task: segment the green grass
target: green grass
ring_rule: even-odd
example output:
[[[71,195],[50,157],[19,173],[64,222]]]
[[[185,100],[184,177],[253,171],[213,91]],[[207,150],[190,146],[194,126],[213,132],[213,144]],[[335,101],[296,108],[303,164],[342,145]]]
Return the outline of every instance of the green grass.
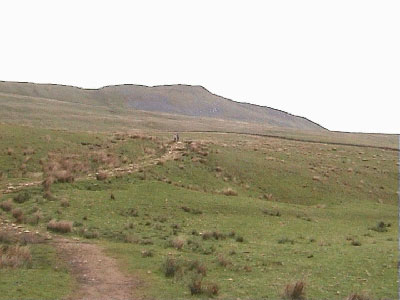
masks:
[[[84,228],[98,231],[110,254],[121,259],[127,269],[133,273],[139,272],[152,286],[146,292],[155,297],[188,297],[187,276],[179,280],[166,279],[159,268],[169,253],[184,260],[198,260],[206,264],[208,271],[206,279],[219,285],[222,297],[278,297],[286,283],[299,279],[306,279],[308,295],[313,298],[335,297],[338,290],[342,296],[356,290],[366,291],[378,297],[393,297],[396,292],[397,230],[396,209],[394,205],[365,202],[361,207],[359,202],[322,208],[273,202],[241,196],[231,197],[186,190],[162,182],[144,181],[129,177],[114,181],[110,184],[102,184],[98,191],[87,191],[76,185],[58,185],[54,195],[62,195],[70,200],[70,207],[61,209],[58,201],[47,201],[39,206],[45,215],[82,223]],[[191,235],[193,228],[199,232],[217,231],[227,234],[232,231],[245,238],[241,244],[231,238],[205,241],[200,237]],[[186,244],[181,251],[166,247],[168,239],[174,238],[172,225],[180,226],[177,235],[187,241],[191,240],[200,245],[197,250]],[[388,232],[378,233],[369,229],[381,220],[392,224]],[[216,261],[218,254],[224,254],[234,264],[226,269],[219,267]],[[201,210],[202,215],[194,215],[181,210],[182,205]],[[154,249],[155,257],[141,258],[141,250]],[[263,209],[279,210],[281,217],[265,215]],[[123,214],[131,208],[137,209],[139,217],[130,217]],[[133,236],[139,243],[122,243],[123,236]],[[354,237],[363,244],[359,247],[352,246],[347,236]],[[281,238],[292,239],[294,243],[278,243]],[[114,193],[116,200],[109,200],[110,190]],[[164,223],[157,221],[160,216],[168,219]],[[150,241],[153,245],[143,245],[141,241]],[[251,267],[251,272],[243,271],[245,266]],[[23,203],[22,207],[29,208],[29,203]],[[237,255],[228,256],[232,249]],[[133,223],[133,228],[129,229],[128,223]],[[307,216],[311,221],[304,220],[303,216]],[[213,248],[213,253],[207,254]]]
[[[196,259],[208,269],[203,282],[216,283],[220,288],[219,298],[280,298],[286,284],[299,280],[305,280],[307,296],[312,299],[342,299],[354,292],[364,292],[376,298],[395,298],[397,293],[397,205],[396,196],[398,176],[396,166],[399,153],[379,149],[317,144],[244,136],[209,134],[184,134],[183,139],[203,140],[206,157],[194,151],[185,150],[187,155],[176,161],[171,160],[161,165],[145,167],[144,175],[137,173],[103,181],[81,180],[74,183],[54,184],[51,189],[55,197],[54,201],[43,199],[41,187],[29,188],[30,200],[13,205],[22,209],[27,217],[32,213],[32,207],[37,207],[43,216],[37,228],[44,231],[50,218],[74,221],[74,231],[66,235],[83,237],[94,231],[109,255],[117,258],[121,267],[141,280],[138,293],[144,296],[158,298],[192,298],[188,285],[194,273],[183,267],[183,273],[173,278],[166,278],[162,271],[162,266],[168,256],[176,258],[184,265]],[[157,149],[161,143],[138,139],[112,142],[115,135],[80,133],[27,130],[21,129],[20,134],[8,135],[0,139],[1,147],[6,148],[5,140],[17,149],[16,160],[21,159],[22,139],[40,140],[41,135],[49,133],[63,145],[71,145],[71,151],[84,152],[82,141],[102,140],[103,149],[115,154],[128,156],[131,161],[144,160],[144,147]],[[192,235],[193,231],[201,233],[215,231],[228,235],[225,239],[203,239],[201,235]],[[181,250],[170,247],[170,239],[182,239],[186,242]],[[52,149],[43,143],[38,147],[38,159]],[[37,288],[68,283],[55,279],[52,283],[36,283]],[[229,187],[238,192],[238,196],[224,196],[220,191]],[[380,221],[391,225],[380,232],[373,230]],[[220,255],[231,262],[225,268],[217,262]],[[10,287],[8,297],[26,297]],[[13,170],[12,161],[5,153],[1,158]],[[154,256],[142,257],[143,250],[153,250]],[[50,252],[41,259],[53,261],[54,256]],[[69,207],[61,207],[61,198],[69,201]],[[202,213],[196,214],[185,211],[182,206]],[[13,194],[1,195],[1,201],[10,198]],[[203,158],[204,162],[195,162],[192,158]],[[273,194],[269,200],[264,198],[264,194]],[[12,219],[11,214],[2,212],[7,218]],[[237,236],[243,237],[243,242],[236,241]],[[162,150],[157,150],[156,156],[162,155]],[[27,180],[16,176],[13,180]],[[8,280],[4,288],[12,285]],[[228,237],[233,230],[236,236]],[[34,171],[39,165],[31,165]],[[160,141],[166,137],[159,134]],[[46,269],[37,269],[44,274]]]
[[[27,269],[26,268],[10,269],[0,269],[0,299],[61,299],[70,293],[75,283],[67,271],[63,263],[56,256],[54,248],[48,245],[38,244],[33,245],[29,245],[32,255],[32,267]]]

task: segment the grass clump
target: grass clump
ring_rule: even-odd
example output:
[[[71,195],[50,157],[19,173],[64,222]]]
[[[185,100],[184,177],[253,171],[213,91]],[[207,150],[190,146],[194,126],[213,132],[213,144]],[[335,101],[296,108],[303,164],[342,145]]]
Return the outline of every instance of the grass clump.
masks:
[[[188,266],[188,270],[193,271],[194,271],[199,274],[203,276],[206,276],[207,272],[207,269],[205,265],[200,263],[198,260],[194,260],[196,261],[191,261]]]
[[[12,210],[13,206],[13,204],[11,200],[12,199],[9,199],[0,203],[0,207],[2,210],[7,212]]]
[[[235,240],[237,241],[235,242],[243,243],[244,242],[244,238],[241,236],[237,236]]]
[[[215,283],[206,283],[203,289],[205,294],[210,297],[215,296],[217,296],[219,292],[219,286]]]
[[[16,268],[25,267],[29,268],[32,264],[32,258],[30,250],[27,246],[14,245],[12,246],[4,246],[0,248],[0,268]]]
[[[226,239],[227,235],[218,231],[214,231],[212,232],[206,232],[202,233],[202,239],[204,240],[208,240],[212,238],[214,238],[216,240],[222,240]]]
[[[139,214],[137,209],[134,208],[130,208],[126,213],[127,216],[138,217]]]
[[[162,270],[165,276],[171,278],[169,277],[174,277],[181,269],[181,265],[177,260],[173,258],[167,257],[163,265]]]
[[[178,238],[171,239],[168,244],[169,246],[174,248],[178,250],[181,250],[185,244],[185,240],[182,240],[184,239],[178,237]]]
[[[21,208],[17,208],[13,209],[11,213],[12,213],[12,215],[16,220],[16,222],[21,223],[24,221],[24,216],[23,212]]]
[[[39,211],[36,212],[28,217],[27,216],[27,220],[26,220],[28,224],[33,225],[37,225],[40,221],[42,218],[42,213]]]
[[[267,215],[272,216],[280,217],[281,215],[282,214],[278,211],[274,212],[275,211],[270,211],[266,209],[263,209],[262,212]]]
[[[372,300],[372,298],[368,297],[370,296],[363,294],[359,294],[355,293],[350,295],[344,300]]]
[[[297,281],[297,282],[290,284],[286,285],[283,296],[284,299],[297,300],[304,300],[306,299],[305,290],[305,283],[302,281]]]
[[[20,203],[22,203],[26,202],[30,200],[31,196],[28,192],[24,191],[26,192],[22,192],[17,195],[13,197],[14,202],[22,204]]]
[[[202,214],[202,211],[198,209],[193,209],[186,206],[183,206],[180,208],[186,212],[191,213],[196,215],[198,214]]]
[[[222,190],[222,193],[227,196],[237,196],[238,194],[235,190],[229,187],[230,188],[226,188]]]
[[[215,231],[211,233],[213,234],[212,235],[215,240],[222,240],[226,239],[226,235],[223,233],[216,231]]]
[[[212,238],[213,236],[212,232],[206,232],[202,233],[202,239],[204,240],[208,240]]]
[[[191,293],[191,295],[198,295],[205,294],[209,297],[215,296],[218,295],[219,291],[219,287],[217,284],[213,283],[207,283],[203,284],[203,277],[199,275],[195,276],[193,276],[188,286]]]
[[[101,171],[97,173],[96,174],[96,179],[100,181],[103,181],[107,179],[108,178],[108,174],[105,172]]]
[[[290,239],[286,237],[284,237],[278,240],[279,245],[280,244],[284,244],[288,243],[293,245],[295,243],[294,240]]]
[[[90,230],[85,230],[83,233],[83,237],[87,239],[95,239],[100,237],[99,232]]]
[[[391,224],[390,223],[386,224],[385,222],[381,221],[379,222],[378,222],[376,226],[369,228],[372,230],[378,232],[387,232],[388,230],[387,228],[391,226]]]
[[[231,264],[231,260],[230,262],[229,260],[224,257],[226,256],[220,255],[217,257],[217,261],[220,266],[225,267],[226,267]]]
[[[202,277],[200,276],[194,276],[188,286],[190,290],[192,296],[193,295],[198,295],[203,293],[202,284]]]
[[[73,223],[74,222],[61,220],[62,221],[57,221],[53,219],[47,225],[47,229],[55,232],[64,233],[68,233],[72,231],[72,227]]]
[[[61,206],[65,208],[66,208],[70,206],[70,204],[69,200],[66,199],[62,199],[60,203]]]
[[[5,244],[9,244],[13,243],[15,239],[11,233],[7,231],[0,231],[0,243]]]
[[[142,257],[144,258],[149,257],[153,257],[154,255],[154,251],[152,250],[143,250],[141,253]]]

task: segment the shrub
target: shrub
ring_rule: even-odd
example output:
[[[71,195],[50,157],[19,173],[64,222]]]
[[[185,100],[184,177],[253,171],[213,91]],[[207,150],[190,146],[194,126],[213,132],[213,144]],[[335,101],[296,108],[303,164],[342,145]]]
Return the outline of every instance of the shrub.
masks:
[[[166,277],[174,277],[181,268],[180,264],[176,261],[178,260],[168,257],[165,262],[163,266],[163,271]]]
[[[222,193],[227,196],[236,196],[239,194],[236,191],[229,187],[230,188],[227,188],[223,189]]]
[[[305,283],[302,281],[298,281],[295,283],[286,285],[284,292],[284,297],[285,299],[296,300],[301,300],[306,299],[305,294]]]
[[[23,267],[31,267],[32,261],[32,257],[30,251],[28,247],[24,246],[14,245],[16,246],[4,246],[0,248],[0,268],[8,267],[12,268]]]
[[[13,200],[18,203],[23,203],[30,200],[31,196],[28,192],[24,191],[26,192],[22,192],[15,196],[14,196]]]
[[[53,219],[47,225],[47,229],[53,231],[63,233],[67,233],[72,231],[72,228],[73,222],[69,221],[57,221]]]
[[[11,199],[9,199],[0,203],[0,208],[5,211],[7,211],[7,212],[12,210],[13,206]]]

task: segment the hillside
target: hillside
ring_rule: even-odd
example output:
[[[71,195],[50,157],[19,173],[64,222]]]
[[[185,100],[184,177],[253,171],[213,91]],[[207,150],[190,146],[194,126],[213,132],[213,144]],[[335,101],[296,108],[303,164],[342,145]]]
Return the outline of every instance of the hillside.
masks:
[[[214,133],[182,133],[180,142],[172,143],[170,134],[156,131],[151,134],[126,132],[111,133],[62,131],[0,123],[0,252],[0,299],[255,299],[281,299],[284,292],[295,282],[305,283],[305,295],[300,299],[395,299],[397,294],[397,256],[398,234],[397,200],[398,180],[398,151],[354,146],[320,144],[260,136]]]
[[[8,95],[15,95],[56,100],[71,103],[105,107],[111,109],[130,109],[204,118],[212,118],[235,121],[258,123],[272,127],[287,128],[306,130],[324,130],[321,126],[304,118],[274,109],[245,103],[236,102],[213,94],[201,86],[178,85],[149,87],[136,85],[128,85],[110,86],[95,90],[83,89],[75,87],[44,84],[5,82],[0,82],[0,93],[2,98]]]

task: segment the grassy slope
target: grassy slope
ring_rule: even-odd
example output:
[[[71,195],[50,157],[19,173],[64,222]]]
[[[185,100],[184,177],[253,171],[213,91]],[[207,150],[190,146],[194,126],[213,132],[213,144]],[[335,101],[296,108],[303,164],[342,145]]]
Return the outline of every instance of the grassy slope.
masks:
[[[82,181],[72,184],[55,184],[52,191],[58,199],[68,199],[71,205],[63,209],[58,201],[43,200],[40,188],[31,188],[32,200],[20,205],[28,215],[32,206],[38,206],[44,215],[39,227],[45,228],[45,222],[54,217],[75,221],[75,235],[84,228],[91,232],[98,232],[102,243],[111,255],[120,259],[122,267],[135,274],[139,273],[145,283],[140,293],[158,298],[182,298],[191,296],[187,287],[192,274],[186,273],[179,279],[166,279],[160,267],[168,255],[184,260],[198,260],[207,266],[208,273],[204,280],[220,285],[220,298],[246,298],[279,297],[286,283],[303,278],[307,284],[307,292],[310,298],[341,298],[354,291],[364,291],[377,297],[393,298],[396,294],[397,205],[396,198],[398,153],[377,149],[304,143],[266,138],[212,134],[186,134],[185,139],[203,140],[203,146],[209,154],[205,157],[192,151],[180,161],[171,161],[159,166],[147,168],[143,173],[126,176],[106,182]],[[61,132],[13,127],[7,127],[14,130],[2,131],[3,149],[11,143],[16,149],[15,160],[0,150],[0,159],[6,165],[23,159],[21,143],[28,140],[40,144],[36,160],[53,146],[79,152],[84,151],[79,141],[100,140],[113,151],[131,152],[132,161],[143,154],[140,140],[111,142],[111,135]],[[220,241],[211,240],[203,241],[201,237],[192,235],[192,229],[201,232],[216,230],[225,233],[234,231],[245,239],[241,244],[230,238]],[[181,251],[166,246],[167,241],[176,237],[181,238],[187,242]],[[392,224],[387,232],[377,232],[369,229],[381,221]],[[240,195],[229,197],[218,193],[225,187],[233,187]],[[218,265],[217,256],[224,255],[232,264],[225,268]],[[202,210],[203,214],[195,215],[182,211],[181,206]],[[42,137],[54,133],[54,144],[40,142]],[[155,257],[141,258],[141,250],[152,249]],[[281,217],[266,215],[261,211],[280,212]],[[138,210],[138,217],[128,215],[131,208]],[[258,199],[265,194],[272,194],[272,200]],[[294,243],[277,243],[285,237]],[[360,241],[361,246],[351,246],[352,240]],[[202,157],[203,163],[191,160]],[[10,195],[3,195],[1,199],[8,199]],[[223,171],[215,172],[216,165]],[[33,162],[32,169],[40,167]],[[116,200],[109,199],[112,192]],[[174,234],[173,225],[179,228]],[[236,255],[228,255],[233,249]],[[131,242],[123,242],[127,237]]]

